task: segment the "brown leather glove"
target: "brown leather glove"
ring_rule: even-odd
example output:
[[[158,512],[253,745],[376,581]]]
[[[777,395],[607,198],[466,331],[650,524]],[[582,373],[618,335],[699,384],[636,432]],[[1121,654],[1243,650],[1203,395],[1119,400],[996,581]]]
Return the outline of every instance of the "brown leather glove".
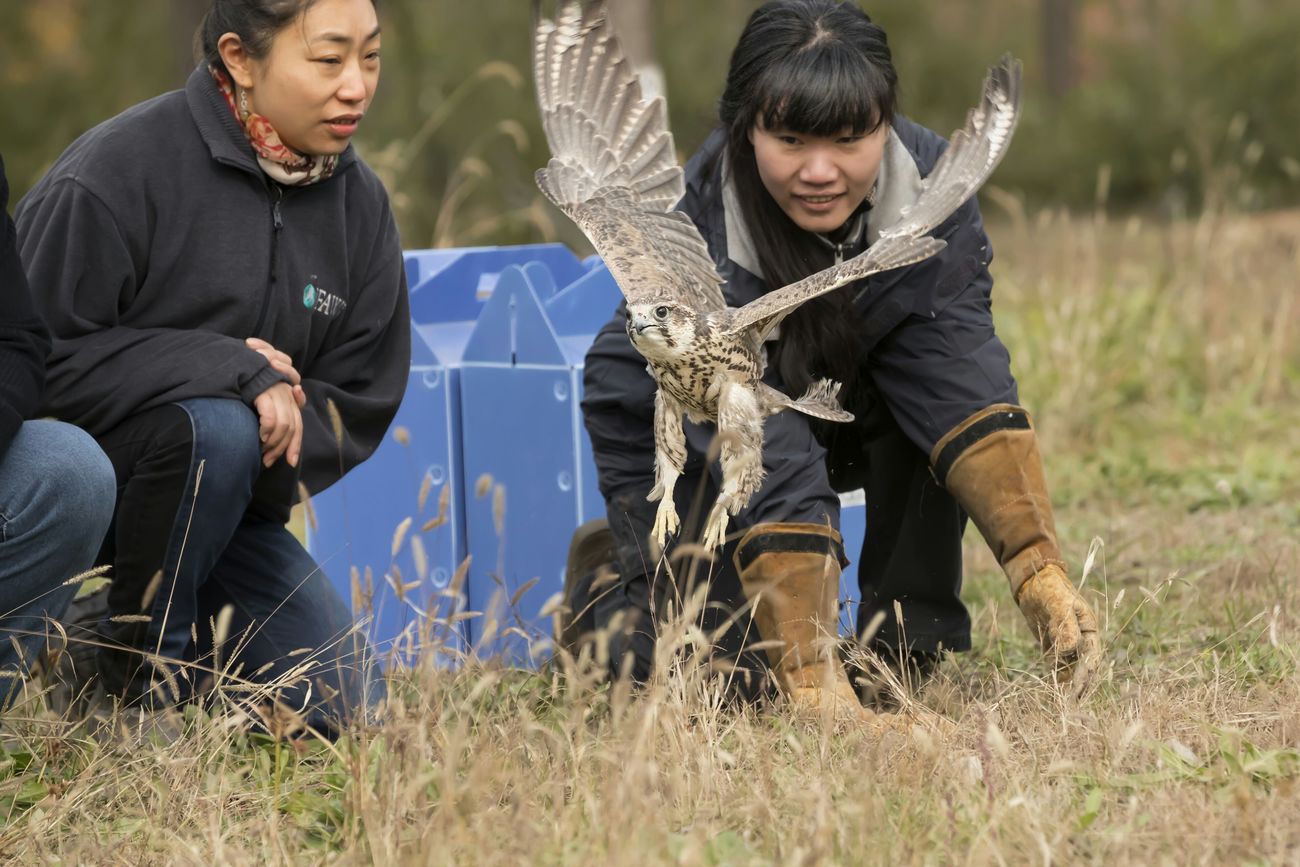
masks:
[[[1077,696],[1082,696],[1092,684],[1101,663],[1101,648],[1096,617],[1091,608],[1058,565],[1050,564],[1022,583],[1017,602],[1031,629],[1036,635],[1044,652],[1054,659],[1058,683],[1069,688]]]
[[[1075,695],[1083,695],[1099,666],[1101,652],[1095,613],[1066,577],[1065,564],[1057,543],[1052,511],[1036,437],[1027,412],[1020,407],[1004,404],[983,409],[957,426],[938,443],[930,457],[937,477],[971,516],[1009,578],[1012,593],[1044,650],[1053,656],[1060,684],[1069,683]]]

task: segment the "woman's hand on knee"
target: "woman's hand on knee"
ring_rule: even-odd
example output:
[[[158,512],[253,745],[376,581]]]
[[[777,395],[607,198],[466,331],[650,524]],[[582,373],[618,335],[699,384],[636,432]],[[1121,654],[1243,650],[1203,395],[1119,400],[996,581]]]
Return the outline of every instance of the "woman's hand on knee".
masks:
[[[293,387],[293,395],[299,409],[305,407],[306,401],[305,392],[301,385],[302,377],[293,365],[291,357],[287,354],[276,349],[266,341],[259,338],[248,338],[245,342],[248,347],[266,358],[273,369],[286,376]]]
[[[254,407],[259,417],[259,434],[262,446],[263,465],[269,467],[283,455],[290,466],[297,466],[301,451],[303,424],[298,397],[302,388],[279,382],[268,388],[255,398]]]

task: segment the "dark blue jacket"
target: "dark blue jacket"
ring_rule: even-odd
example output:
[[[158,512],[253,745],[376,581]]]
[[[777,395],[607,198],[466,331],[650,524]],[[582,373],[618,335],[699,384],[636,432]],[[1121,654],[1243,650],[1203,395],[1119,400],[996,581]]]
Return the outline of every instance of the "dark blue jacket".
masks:
[[[1006,349],[995,334],[991,306],[992,280],[988,268],[992,253],[976,200],[971,198],[933,232],[948,244],[940,254],[915,265],[879,274],[836,291],[854,293],[861,320],[860,358],[876,391],[903,432],[928,457],[943,436],[974,413],[992,404],[1017,404],[1017,391]],[[653,476],[653,382],[623,331],[622,308],[598,335],[586,361],[583,408],[605,494],[642,485]],[[743,218],[728,212],[722,166],[723,134],[716,131],[686,165],[686,193],[679,207],[698,227],[726,284],[722,288],[730,306],[740,306],[772,289],[741,262],[727,228],[743,225]],[[886,149],[886,169],[871,220],[889,223],[889,208],[909,203],[921,178],[929,174],[946,145],[944,138],[899,116],[892,127],[897,140]]]
[[[17,208],[20,247],[37,300],[53,336],[44,411],[100,435],[138,411],[189,398],[222,397],[251,401],[281,377],[243,340],[260,337],[291,356],[308,395],[300,476],[310,492],[318,492],[371,453],[383,437],[404,393],[409,363],[409,315],[401,247],[385,190],[376,175],[347,149],[331,179],[306,187],[281,187],[263,174],[246,137],[205,67],[198,67],[183,89],[149,100],[92,129],[72,144]],[[336,436],[327,401],[337,407],[342,442]]]
[[[992,281],[988,266],[993,254],[975,198],[971,198],[932,233],[948,243],[941,253],[915,265],[878,274],[838,291],[854,293],[861,322],[860,353],[871,378],[906,435],[927,454],[946,433],[975,412],[993,404],[1018,402],[1008,353],[994,332],[990,297]],[[738,222],[734,214],[729,222],[721,184],[723,136],[716,132],[686,165],[687,192],[679,208],[693,219],[703,236],[726,283],[724,291],[731,306],[739,306],[771,290],[763,279],[734,260],[726,226]],[[917,180],[927,176],[948,144],[941,136],[902,117],[895,119],[892,130],[914,165]],[[873,224],[889,223],[894,215],[881,212],[879,201],[871,216]],[[885,176],[881,183],[898,187],[908,184],[905,177]],[[910,202],[911,195],[899,190],[894,201]]]
[[[22,262],[17,252],[15,229],[7,209],[9,190],[3,162],[0,157],[0,291],[0,460],[4,456],[23,421],[36,411],[43,392],[45,360],[50,346],[47,331],[34,306]]]

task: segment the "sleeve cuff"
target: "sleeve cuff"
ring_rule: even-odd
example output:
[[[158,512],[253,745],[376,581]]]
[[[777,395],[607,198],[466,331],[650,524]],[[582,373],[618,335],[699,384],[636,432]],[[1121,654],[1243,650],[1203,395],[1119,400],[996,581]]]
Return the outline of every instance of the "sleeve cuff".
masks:
[[[947,487],[947,478],[957,460],[973,445],[985,437],[999,430],[1032,430],[1032,423],[1028,414],[1022,407],[1009,404],[995,404],[973,414],[943,436],[932,450],[930,457],[933,474],[940,485]]]
[[[256,398],[267,389],[278,382],[289,382],[289,378],[275,370],[267,363],[260,369],[245,383],[240,388],[241,399],[251,407]]]

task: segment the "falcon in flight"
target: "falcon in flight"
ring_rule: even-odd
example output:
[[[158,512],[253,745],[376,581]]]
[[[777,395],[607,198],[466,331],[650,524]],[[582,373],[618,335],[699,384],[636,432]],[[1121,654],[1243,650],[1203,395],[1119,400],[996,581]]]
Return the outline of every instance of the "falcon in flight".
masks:
[[[694,223],[674,208],[684,194],[683,172],[677,162],[662,98],[647,100],[608,23],[604,0],[566,0],[555,20],[541,18],[539,0],[534,0],[534,70],[539,109],[553,159],[535,175],[541,191],[582,229],[614,277],[626,299],[628,335],[657,384],[654,425],[656,483],[648,498],[659,503],[652,533],[662,548],[679,525],[672,492],[687,457],[681,417],[717,425],[723,481],[701,542],[709,549],[723,544],[729,517],[744,507],[762,482],[763,423],[767,416],[788,409],[835,422],[853,420],[837,403],[839,383],[821,379],[797,400],[764,383],[764,342],[786,315],[806,301],[873,274],[921,261],[946,246],[927,234],[977,191],[1005,154],[1018,118],[1021,65],[1008,56],[988,73],[982,99],[930,173],[916,202],[862,254],[736,308],[727,307],[721,288],[723,282]]]

